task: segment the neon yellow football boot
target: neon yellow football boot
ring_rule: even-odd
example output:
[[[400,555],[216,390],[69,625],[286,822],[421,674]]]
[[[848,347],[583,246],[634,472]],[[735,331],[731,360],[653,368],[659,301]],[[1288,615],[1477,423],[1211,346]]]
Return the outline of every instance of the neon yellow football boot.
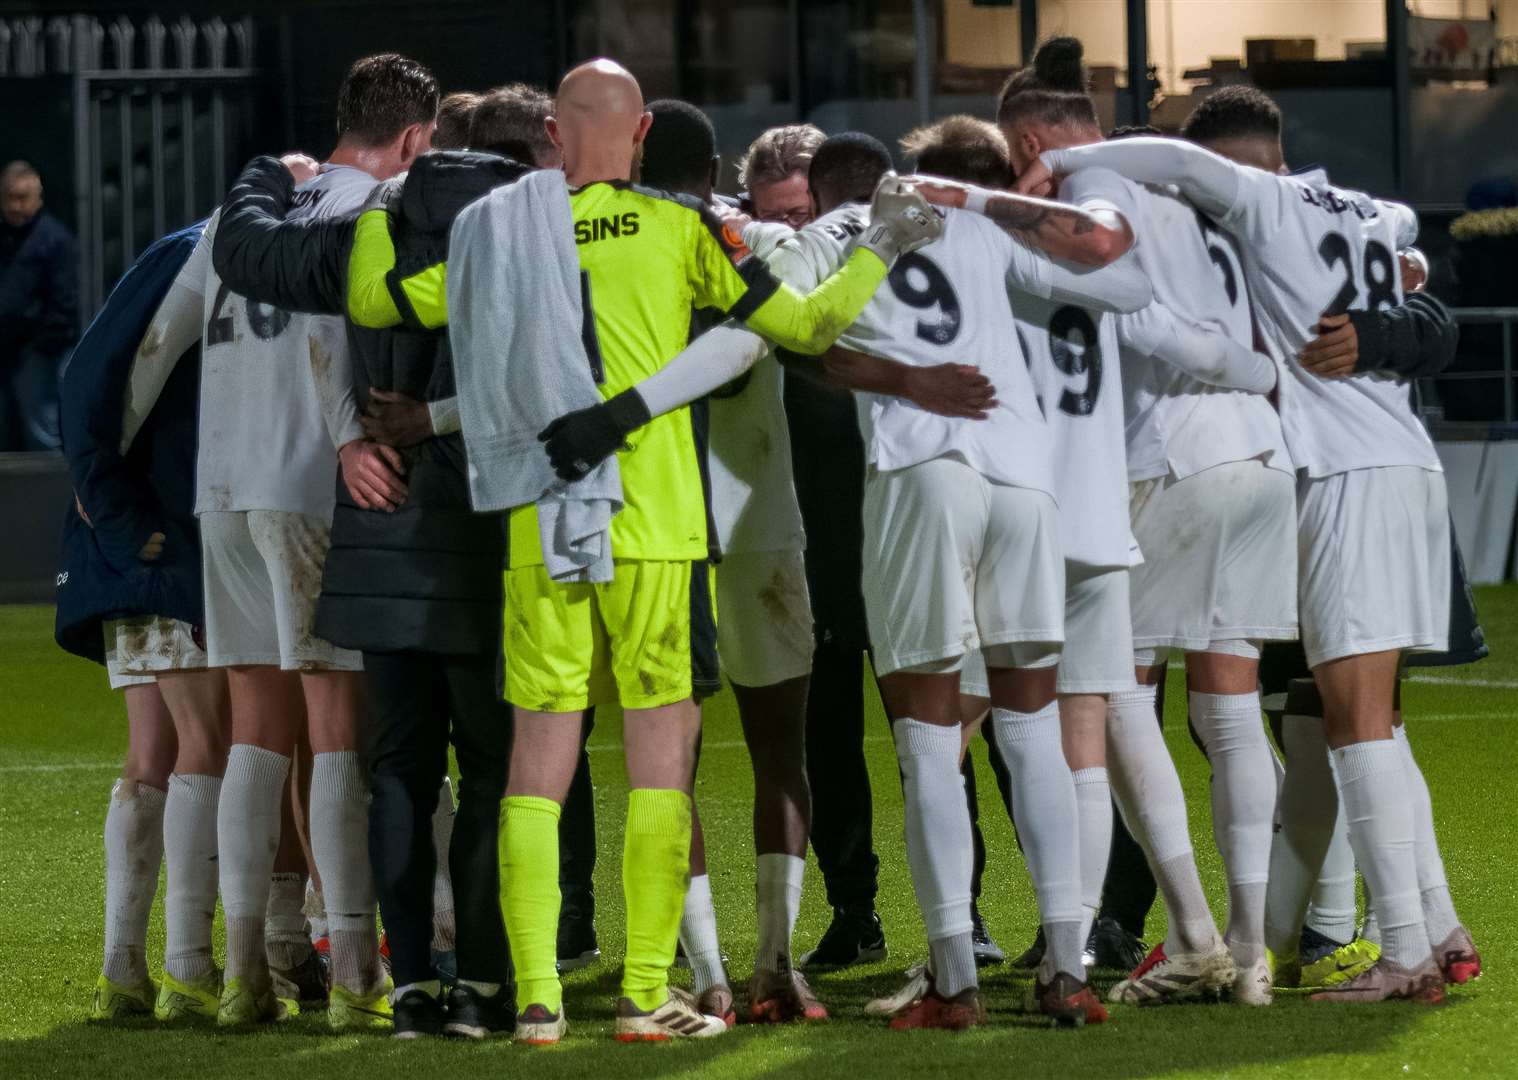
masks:
[[[243,978],[235,978],[226,982],[219,999],[216,1021],[220,1027],[241,1027],[282,1021],[299,1014],[299,1007],[295,1001],[277,997],[271,987],[261,992],[254,991]]]
[[[1343,984],[1365,972],[1377,962],[1381,953],[1379,945],[1358,936],[1354,941],[1339,947],[1329,954],[1301,969],[1300,985],[1305,988],[1329,988]]]
[[[136,986],[124,986],[113,982],[101,974],[97,980],[91,1014],[91,1020],[105,1022],[151,1016],[157,989],[149,977]]]
[[[343,1032],[390,1028],[392,1024],[392,1009],[389,997],[394,985],[388,976],[376,991],[368,995],[364,995],[337,984],[332,985],[329,995],[327,1015],[329,1027],[334,1031]]]
[[[1294,989],[1305,985],[1302,979],[1302,969],[1298,952],[1277,955],[1267,948],[1266,957],[1271,973],[1274,989]]]
[[[187,1020],[217,1020],[222,990],[222,973],[214,969],[205,980],[186,982],[175,978],[166,971],[158,993],[154,1013],[155,1018],[163,1023]]]

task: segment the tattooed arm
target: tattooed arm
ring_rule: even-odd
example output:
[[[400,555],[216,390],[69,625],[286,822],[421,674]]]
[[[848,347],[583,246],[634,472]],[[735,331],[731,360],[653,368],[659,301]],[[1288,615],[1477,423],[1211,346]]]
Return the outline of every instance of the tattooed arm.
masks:
[[[1015,237],[1055,258],[1084,265],[1099,266],[1113,262],[1127,252],[1133,241],[1131,226],[1121,214],[1109,209],[1088,210],[1056,201],[994,190],[935,177],[920,176],[910,179],[924,198],[935,205],[965,208],[985,215]]]

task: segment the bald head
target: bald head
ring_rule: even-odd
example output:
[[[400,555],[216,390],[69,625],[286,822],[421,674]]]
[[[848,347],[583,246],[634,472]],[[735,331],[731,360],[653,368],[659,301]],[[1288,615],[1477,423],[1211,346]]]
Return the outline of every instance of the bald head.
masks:
[[[650,122],[637,79],[621,65],[608,59],[595,59],[575,67],[562,80],[556,97],[554,114],[547,123],[550,136],[563,152],[565,170],[572,185],[577,186],[597,180],[628,179]]]

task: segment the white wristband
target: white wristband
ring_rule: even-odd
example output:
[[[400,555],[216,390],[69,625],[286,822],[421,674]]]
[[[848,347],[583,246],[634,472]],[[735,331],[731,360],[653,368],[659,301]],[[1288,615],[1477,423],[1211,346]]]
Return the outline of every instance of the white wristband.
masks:
[[[992,193],[981,187],[974,185],[969,185],[966,192],[965,209],[980,214],[985,214],[989,199]]]

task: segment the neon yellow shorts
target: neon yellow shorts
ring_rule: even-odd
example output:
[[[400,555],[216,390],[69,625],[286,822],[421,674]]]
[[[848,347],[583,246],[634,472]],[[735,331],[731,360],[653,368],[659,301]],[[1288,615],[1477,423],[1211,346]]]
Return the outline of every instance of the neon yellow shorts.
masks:
[[[691,604],[691,562],[685,561],[617,560],[611,583],[554,583],[540,564],[505,571],[504,645],[506,660],[505,699],[520,708],[545,712],[572,712],[614,702],[631,709],[653,708],[684,700],[692,695]]]

